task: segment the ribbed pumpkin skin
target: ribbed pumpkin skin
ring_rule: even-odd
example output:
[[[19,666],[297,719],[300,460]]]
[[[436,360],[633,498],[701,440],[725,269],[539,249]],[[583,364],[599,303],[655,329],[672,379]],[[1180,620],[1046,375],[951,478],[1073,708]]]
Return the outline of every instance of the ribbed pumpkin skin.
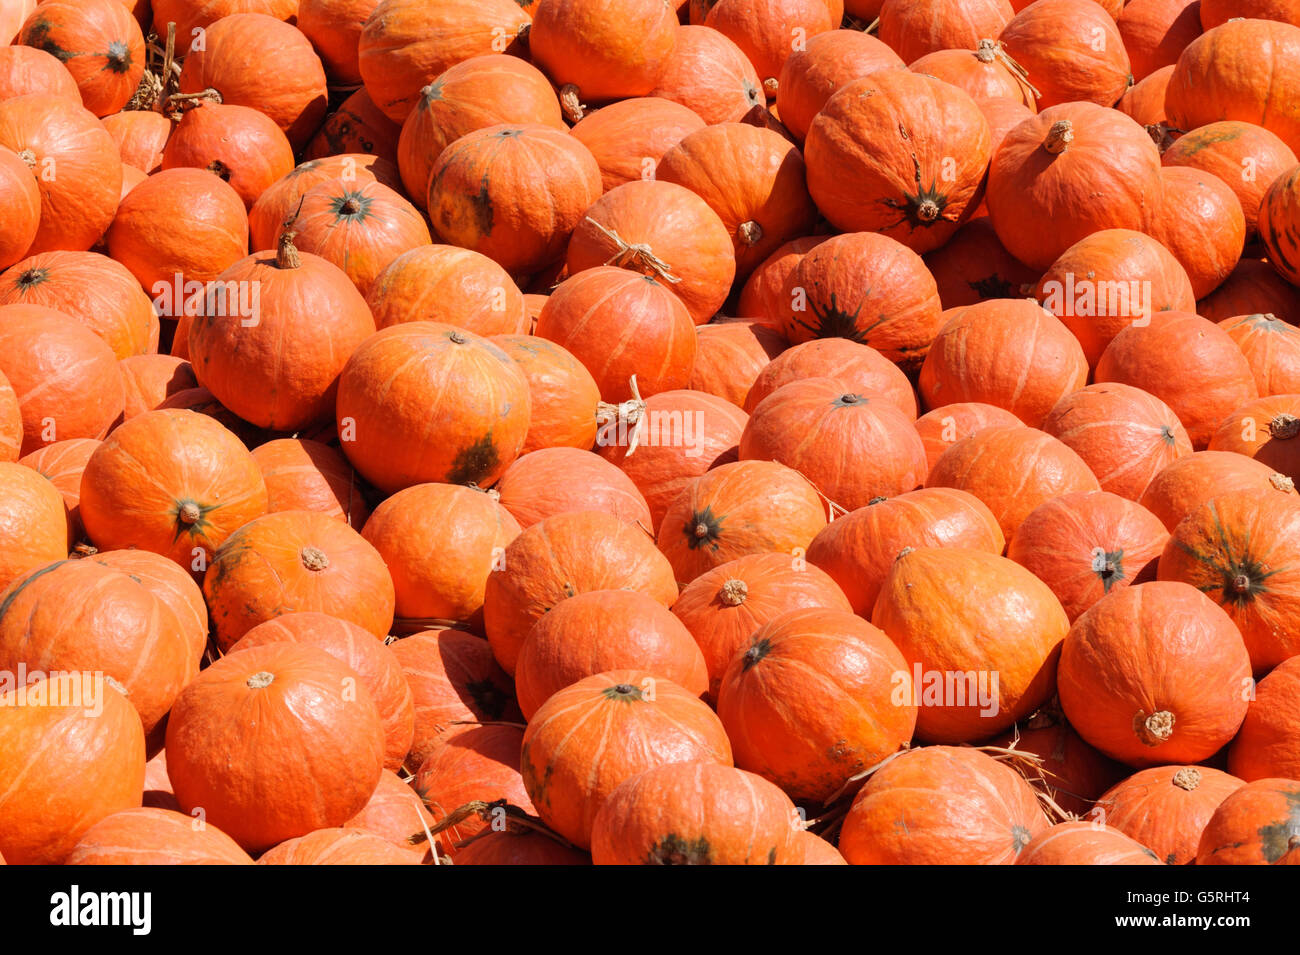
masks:
[[[113,139],[92,113],[70,98],[49,94],[32,94],[0,102],[0,145],[20,155],[29,150],[35,159],[31,167],[37,170],[57,169],[56,176],[37,177],[42,215],[34,238],[23,254],[29,256],[52,250],[87,250],[98,241],[115,217],[122,185],[122,165]]]
[[[40,473],[24,465],[7,461],[0,464],[0,588],[6,588],[22,575],[66,558],[71,540],[68,512],[59,490]]]
[[[845,338],[830,337],[807,341],[789,348],[773,359],[757,376],[744,401],[744,409],[751,414],[759,403],[782,386],[807,378],[821,377],[829,372],[852,392],[879,397],[894,405],[908,418],[915,418],[917,411],[916,396],[908,379],[895,364],[875,349]]]
[[[438,483],[427,483],[406,488],[383,501],[362,530],[362,537],[376,549],[392,576],[395,594],[395,612],[401,627],[409,626],[411,622],[434,619],[463,622],[468,628],[481,631],[484,594],[488,575],[500,562],[505,549],[520,532],[520,525],[502,504],[476,489]]]
[[[1167,865],[1184,865],[1194,861],[1202,832],[1222,801],[1245,784],[1242,780],[1213,768],[1175,765],[1151,768],[1134,774],[1102,795],[1097,804],[1107,826],[1113,827],[1153,851]]]
[[[1172,64],[1163,67],[1137,82],[1126,91],[1114,108],[1130,117],[1143,126],[1162,124],[1168,129],[1167,116],[1165,108],[1165,93],[1174,68]],[[1176,135],[1169,130],[1169,137]]]
[[[1251,457],[1292,478],[1300,477],[1300,444],[1294,440],[1298,431],[1297,412],[1300,412],[1300,394],[1293,393],[1263,397],[1244,403],[1224,419],[1209,441],[1209,450],[1231,451]]]
[[[362,79],[358,64],[358,48],[364,22],[378,5],[377,0],[302,0],[295,4],[290,0],[289,6],[296,6],[296,25],[308,38],[320,55],[330,79],[339,84],[352,85],[361,83]]]
[[[154,30],[165,39],[168,21],[176,22],[176,53],[178,57],[186,54],[195,36],[193,32],[195,28],[206,28],[221,18],[238,13],[257,13],[264,14],[287,23],[293,18],[298,9],[297,0],[152,0]]]
[[[940,247],[979,204],[991,154],[991,140],[987,121],[973,99],[965,92],[933,77],[904,70],[886,70],[847,84],[830,97],[811,124],[805,144],[809,191],[819,210],[841,231],[879,232],[920,253]]]
[[[1081,239],[1057,257],[1038,284],[1037,296],[1048,310],[1055,313],[1082,345],[1089,365],[1093,367],[1115,336],[1133,324],[1150,320],[1153,312],[1170,310],[1189,313],[1195,312],[1195,298],[1191,282],[1178,260],[1154,238],[1128,229],[1105,229]]]
[[[73,438],[102,438],[122,412],[125,395],[115,355],[103,340],[67,313],[39,305],[14,304],[0,306],[0,374],[4,374],[16,397],[22,420],[21,454],[28,454],[55,441]]]
[[[1137,768],[1174,763],[1192,763],[1207,759],[1233,738],[1245,715],[1251,663],[1240,633],[1225,612],[1191,586],[1177,582],[1156,581],[1121,589],[1102,598],[1076,621],[1064,643],[1058,670],[1058,689],[1063,710],[1083,738],[1104,753]]]
[[[955,443],[986,428],[995,427],[1017,427],[1023,423],[1013,414],[1001,408],[979,402],[959,402],[939,407],[919,417],[914,424],[925,448],[927,460],[927,474],[931,471],[944,452]]]
[[[597,430],[596,413],[600,398],[599,388],[591,374],[573,354],[555,343],[533,335],[494,335],[489,339],[513,359],[527,380],[532,410],[527,434],[519,453],[524,454],[543,448],[570,447],[586,450],[594,446]]]
[[[7,148],[0,148],[0,196],[4,201],[9,219],[5,233],[0,238],[0,268],[5,268],[22,259],[38,232],[41,214],[41,198],[36,179],[24,161],[14,152]]]
[[[1173,65],[1184,48],[1199,36],[1202,30],[1198,12],[1202,4],[1196,0],[1131,0],[1116,19],[1116,24],[1130,60],[1130,71],[1135,81],[1140,81],[1160,69]]]
[[[1226,491],[1194,509],[1175,527],[1160,559],[1159,579],[1189,583],[1227,611],[1241,633],[1250,654],[1253,670],[1260,676],[1300,651],[1300,498],[1273,490],[1259,491]]]
[[[1040,108],[1049,108],[1058,104],[1085,101],[1105,107],[1114,106],[1129,84],[1130,61],[1114,19],[1101,5],[1090,0],[1047,0],[1035,10],[1023,9],[1006,24],[999,37],[1009,53],[1028,73],[1042,95],[1038,101]]]
[[[1230,337],[1211,321],[1188,312],[1168,311],[1154,314],[1145,326],[1131,325],[1118,333],[1097,362],[1094,376],[1098,382],[1119,382],[1146,390],[1168,404],[1185,427],[1195,449],[1204,449],[1224,416],[1259,395],[1250,366]],[[1178,346],[1177,373],[1173,370],[1169,348]]]
[[[726,122],[689,134],[664,154],[655,170],[655,179],[680,184],[702,198],[722,221],[734,245],[737,276],[743,279],[783,243],[810,232],[818,215],[805,183],[806,172],[803,157],[794,145],[775,131],[737,122]]]
[[[1229,768],[1233,774],[1248,781],[1273,776],[1295,778],[1300,769],[1300,736],[1296,731],[1297,718],[1300,714],[1300,660],[1292,658],[1280,663],[1258,683],[1246,716],[1229,752]]]
[[[1230,188],[1216,176],[1193,168],[1165,165],[1161,171],[1164,211],[1152,229],[1154,236],[1171,251],[1187,273],[1197,299],[1205,298],[1223,283],[1240,260],[1245,243],[1246,227],[1239,203]]]
[[[386,646],[372,634],[345,620],[317,612],[289,612],[262,623],[250,630],[228,649],[228,655],[272,643],[288,642],[320,648],[351,669],[369,692],[378,711],[385,736],[384,768],[394,771],[401,766],[410,748],[414,732],[414,705],[412,692],[397,660]]]
[[[83,105],[97,116],[106,116],[123,108],[136,90],[145,70],[144,40],[139,26],[127,6],[117,0],[46,0],[40,10],[32,12],[18,33],[15,42],[40,49],[57,57],[76,81]]]
[[[1046,309],[1028,300],[984,302],[951,312],[927,354],[918,381],[923,400],[930,409],[957,402],[982,402],[1012,411],[1024,424],[1037,428],[1059,399],[1087,384],[1088,363],[1069,327]]]
[[[174,614],[179,629],[186,635],[192,654],[196,660],[201,658],[208,645],[208,616],[201,589],[187,572],[163,556],[144,550],[129,548],[98,553],[89,560],[128,575],[149,590],[160,603]]]
[[[71,535],[76,540],[84,532],[79,509],[81,478],[89,458],[102,442],[98,440],[85,438],[56,442],[19,459],[18,463],[36,471],[52,482],[62,496],[67,509],[68,522]]]
[[[76,319],[101,337],[119,360],[148,352],[151,329],[157,320],[149,298],[129,271],[118,262],[96,253],[55,251],[26,258],[0,276],[0,305],[15,304],[42,305],[60,311]]]
[[[364,830],[343,827],[319,829],[300,837],[285,840],[263,854],[258,860],[258,865],[335,865],[358,866],[394,865],[419,865],[420,861],[411,853],[403,850],[376,834]]]
[[[879,31],[880,39],[896,51],[904,61],[910,64],[934,52],[973,47],[981,38],[996,37],[1014,15],[1012,4],[1006,0],[975,0],[971,2],[953,3],[948,0],[924,0],[917,2],[902,0],[887,0],[881,5]]]
[[[204,169],[180,168],[159,171],[135,188],[122,200],[106,236],[110,255],[128,268],[150,295],[157,296],[158,309],[164,317],[180,318],[191,293],[174,294],[178,275],[182,281],[209,282],[248,254],[248,224],[243,202],[232,187]]]
[[[358,533],[330,516],[310,511],[282,511],[251,520],[229,536],[215,554],[204,580],[204,588],[219,646],[225,650],[256,625],[290,611],[317,611],[348,620],[382,640],[388,633],[393,619],[394,593],[392,579],[379,553]]]
[[[1152,851],[1118,830],[1103,826],[1099,829],[1092,821],[1076,821],[1057,824],[1033,838],[1016,860],[1016,865],[1163,865]]]
[[[251,207],[264,190],[294,169],[294,153],[286,136],[269,117],[250,107],[201,100],[198,105],[188,111],[167,140],[162,159],[162,168],[191,167],[212,171],[230,184],[240,196],[246,208]]]
[[[754,65],[766,88],[770,90],[770,81],[780,76],[784,64],[796,45],[789,41],[796,35],[807,39],[837,27],[842,19],[843,4],[836,2],[827,3],[816,0],[764,0],[760,4],[739,0],[723,0],[710,4],[697,0],[690,0],[690,22],[709,26],[725,34],[738,45]]]
[[[366,153],[381,157],[391,163],[397,163],[400,126],[382,113],[374,103],[367,90],[362,86],[344,101],[326,120],[310,141],[303,153],[303,159],[309,160],[353,152]]]
[[[536,832],[514,833],[507,830],[489,833],[458,852],[456,865],[514,865],[591,865],[589,855],[578,850],[568,848],[549,836]]]
[[[229,534],[267,511],[267,490],[259,468],[243,444],[215,420],[190,411],[161,410],[144,413],[118,427],[90,457],[83,475],[81,494],[81,516],[91,540],[103,550],[137,547],[159,553],[196,572],[200,573]],[[198,447],[206,452],[201,460],[194,458]]]
[[[634,591],[603,590],[579,594],[562,602],[533,625],[518,654],[515,674],[518,699],[525,719],[529,719],[551,695],[578,681],[608,670],[635,667],[666,679],[699,696],[705,695],[709,681],[705,658],[689,631],[668,609],[648,595]]]
[[[568,240],[589,206],[602,194],[601,175],[595,159],[581,142],[554,127],[532,124],[495,125],[468,133],[445,148],[430,170],[427,210],[436,236],[445,243],[472,249],[493,259],[512,273],[534,272],[562,257]],[[548,170],[545,178],[535,175],[539,168]]]
[[[657,96],[621,100],[588,114],[571,129],[572,135],[585,145],[596,159],[601,171],[603,189],[607,192],[622,184],[641,180],[653,174],[656,165],[665,152],[692,132],[704,128],[705,124],[697,113],[683,105]]]
[[[520,451],[529,426],[530,402],[526,379],[506,354],[483,338],[452,326],[430,322],[411,322],[389,327],[366,339],[349,358],[339,378],[336,416],[345,455],[369,481],[388,493],[423,482],[474,483],[485,487],[495,482]]]
[[[1294,102],[1300,81],[1300,27],[1269,20],[1244,19],[1218,25],[1191,42],[1179,56],[1167,93],[1167,107],[1171,121],[1179,128],[1190,129],[1221,120],[1243,121],[1261,126],[1275,134],[1294,151],[1300,150],[1300,119],[1293,111],[1275,108],[1277,102]],[[1259,57],[1259,49],[1272,49],[1274,56]]]
[[[1115,228],[1141,231],[1160,206],[1160,153],[1144,129],[1128,117],[1092,103],[1076,102],[1047,107],[1009,132],[990,164],[986,199],[990,218],[1001,242],[1016,259],[1043,271],[1071,246],[1096,231]],[[1062,146],[1052,131],[1057,123],[1068,123],[1074,140]],[[1065,0],[1073,5],[1085,0]]]
[[[258,289],[255,309],[244,308],[246,292],[239,292],[239,306],[211,297],[189,325],[188,351],[198,382],[235,414],[257,426],[273,430],[294,432],[327,422],[335,406],[339,378],[351,354],[376,331],[373,318],[349,276],[325,258],[303,251],[296,258],[287,250],[281,254],[257,253],[233,264],[216,278],[230,289]]]
[[[668,764],[650,769],[625,781],[608,796],[593,822],[592,849],[594,865],[769,865],[800,864],[803,855],[796,836],[799,818],[789,797],[766,779],[743,770],[705,762]]]
[[[1259,213],[1264,196],[1272,183],[1297,163],[1294,149],[1272,132],[1249,121],[1232,120],[1208,121],[1190,130],[1167,149],[1160,159],[1165,167],[1190,167],[1217,176],[1234,192],[1241,205],[1248,237],[1256,232]],[[1242,175],[1248,169],[1252,175]]]
[[[252,865],[254,860],[229,837],[214,826],[170,809],[146,808],[126,809],[103,818],[84,833],[66,860],[66,865]]]
[[[1300,837],[1300,782],[1283,778],[1265,778],[1255,780],[1240,788],[1221,803],[1202,833],[1196,856],[1196,865],[1254,865],[1279,863],[1288,854],[1294,856],[1293,848]],[[1286,861],[1294,865],[1294,857]]]
[[[1300,13],[1293,0],[1241,0],[1241,2],[1227,2],[1227,0],[1209,0],[1200,5],[1200,23],[1207,30],[1224,23],[1233,18],[1242,17],[1275,20],[1300,26]]]
[[[739,443],[740,460],[777,461],[800,472],[830,500],[852,511],[879,496],[892,496],[916,489],[925,481],[927,472],[924,448],[909,418],[888,400],[854,392],[838,379],[814,378],[782,386],[755,406]]]
[[[1294,486],[1289,479],[1257,461],[1235,453],[1218,451],[1201,451],[1177,460],[1156,474],[1138,502],[1160,518],[1172,533],[1182,519],[1213,498],[1230,491],[1245,490],[1267,491],[1295,494]]]
[[[224,103],[248,106],[268,116],[284,132],[295,151],[301,149],[325,118],[327,107],[327,81],[323,66],[307,38],[293,26],[261,13],[234,13],[206,27],[203,50],[194,50],[186,57],[179,81],[181,93],[195,93],[211,87],[220,91]],[[267,64],[276,64],[273,71],[266,70]]]
[[[277,643],[232,654],[215,662],[185,688],[170,713],[167,732],[168,772],[183,812],[202,806],[208,819],[248,851],[258,851],[320,828],[342,824],[364,806],[379,781],[384,759],[384,734],[378,711],[366,687],[354,684],[355,671],[317,647]]]
[[[929,75],[962,89],[978,103],[991,99],[1004,99],[1018,102],[1031,113],[1036,112],[1036,104],[1033,93],[1022,79],[1018,78],[1000,58],[993,37],[1000,33],[1000,29],[973,36],[968,40],[937,48],[910,61],[908,67],[911,71]],[[997,140],[994,136],[992,144],[996,150]]]
[[[8,780],[23,779],[23,784],[0,793],[0,851],[9,865],[36,864],[50,865],[63,863],[90,826],[115,812],[140,806],[145,770],[145,742],[139,716],[125,696],[106,682],[93,686],[75,676],[67,675],[43,683],[44,697],[38,699],[29,686],[20,706],[17,688],[0,695],[0,763]],[[98,697],[86,707],[89,693]]]
[[[737,255],[732,245],[734,225],[719,216],[726,211],[710,205],[711,195],[698,196],[689,182],[681,184],[667,174],[652,172],[657,178],[639,180],[614,187],[590,205],[573,231],[564,259],[570,276],[611,263],[654,278],[680,298],[697,326],[710,320],[725,302],[737,272]],[[667,272],[644,255],[625,251],[624,246],[646,245],[667,268]],[[665,152],[665,160],[683,147],[680,143]]]
[[[841,587],[856,614],[869,617],[881,587],[900,551],[906,547],[961,547],[1001,555],[1006,542],[996,520],[985,505],[968,492],[932,486],[889,498],[874,499],[866,505],[828,524],[809,544],[807,561],[823,570]]]
[[[553,695],[535,714],[524,734],[521,767],[525,788],[543,822],[582,849],[590,846],[594,818],[612,791],[627,778],[666,763],[703,761],[732,766],[732,747],[719,719],[698,697],[667,680],[641,670],[612,670],[586,678]]]
[[[1034,836],[1048,828],[1048,822],[1030,785],[1014,770],[983,753],[964,747],[928,746],[905,753],[872,775],[856,796],[841,830],[839,848],[850,864],[1011,864]],[[896,825],[901,817],[907,819],[907,826]]]
[[[749,553],[784,552],[801,558],[814,537],[826,524],[826,507],[814,486],[791,468],[774,461],[749,460],[722,465],[691,481],[670,504],[659,527],[658,546],[670,563],[679,585],[685,585],[706,571]]]
[[[21,411],[17,395],[4,373],[0,370],[0,462],[11,463],[19,460],[22,456],[23,424]]]
[[[1198,303],[1198,313],[1213,321],[1220,321],[1241,314],[1270,313],[1284,316],[1295,314],[1300,308],[1300,290],[1288,283],[1266,262],[1252,258],[1243,258],[1220,287]]]
[[[1251,314],[1232,317],[1218,322],[1243,352],[1252,370],[1260,396],[1287,395],[1300,393],[1300,330],[1271,314]]]
[[[421,764],[415,777],[413,790],[428,808],[432,824],[441,822],[461,807],[475,800],[491,802],[501,799],[531,814],[535,809],[525,789],[519,767],[524,729],[513,725],[454,726],[439,741],[436,747]],[[491,827],[476,814],[472,814],[435,836],[440,853],[455,858],[459,852],[456,843],[470,838]]]
[[[885,634],[859,617],[842,610],[804,608],[781,614],[752,634],[745,648],[733,655],[718,689],[718,712],[734,748],[737,765],[774,782],[795,801],[822,803],[837,793],[852,776],[874,765],[910,740],[916,724],[917,708],[912,700],[898,694],[899,674],[906,671],[906,660]]]
[[[762,322],[739,319],[712,322],[697,329],[697,351],[689,388],[719,397],[740,408],[744,407],[749,392],[762,371],[788,347],[781,333]]]
[[[81,98],[75,80],[67,69],[55,56],[34,47],[19,45],[0,46],[0,101],[31,94],[43,94],[58,95],[79,103]],[[15,30],[21,25],[17,20],[13,25]],[[34,6],[30,0],[24,0],[27,4]],[[0,36],[5,32],[0,26]]]
[[[599,511],[561,513],[529,527],[510,543],[498,565],[488,578],[484,606],[485,627],[494,655],[506,672],[513,674],[520,649],[533,623],[563,599],[588,591],[620,589],[642,591],[668,607],[678,594],[671,567],[645,531]]]
[[[529,22],[530,14],[506,0],[453,0],[432,5],[418,0],[385,0],[377,5],[363,26],[358,48],[358,69],[377,106],[393,121],[401,124],[416,105],[422,88],[454,65],[470,58],[497,52],[516,52],[515,39],[521,27]]]
[[[654,527],[649,508],[634,482],[623,471],[594,453],[573,448],[547,448],[522,456],[509,467],[494,489],[500,494],[500,502],[524,528],[556,514],[572,511],[605,511],[628,523],[639,524],[650,532]]]
[[[563,128],[561,109],[555,91],[540,70],[518,57],[497,53],[489,53],[462,61],[449,68],[421,90],[410,113],[402,124],[398,145],[398,162],[406,192],[418,206],[427,202],[429,176],[434,162],[445,147],[468,133],[494,125],[528,123]]]
[[[491,259],[470,250],[441,245],[428,244],[404,252],[392,260],[378,275],[365,297],[378,329],[412,321],[432,321],[455,326],[483,336],[526,334],[528,318],[522,294],[507,272]]]
[[[266,482],[268,494],[268,513],[286,510],[312,510],[327,514],[358,529],[363,527],[370,513],[362,497],[359,479],[345,457],[336,449],[320,442],[306,439],[283,438],[270,441],[253,449],[252,455]]]
[[[1296,167],[1273,182],[1264,197],[1259,212],[1258,226],[1261,240],[1268,254],[1269,261],[1278,272],[1293,285],[1300,284],[1300,241],[1297,237],[1297,231],[1300,227],[1300,167]]]
[[[903,69],[905,64],[901,57],[878,38],[856,30],[834,29],[808,38],[802,49],[791,51],[780,73],[776,102],[783,124],[800,140],[804,139],[813,120],[830,97],[844,84],[883,69]]]
[[[737,307],[739,315],[750,316],[784,334],[783,327],[786,308],[785,283],[800,260],[811,250],[829,238],[828,236],[807,236],[785,243],[755,269],[742,288]]]
[[[391,646],[401,665],[414,695],[416,723],[414,740],[405,766],[413,774],[437,747],[442,736],[451,730],[453,721],[491,721],[519,719],[513,684],[495,661],[487,640],[467,632],[447,629],[422,631],[396,641]]]
[[[931,471],[926,483],[929,487],[950,487],[969,492],[981,500],[995,516],[1006,539],[1011,540],[1020,524],[1034,508],[1045,501],[1069,492],[1100,490],[1097,480],[1083,459],[1060,441],[1041,431],[1026,427],[984,429],[956,443],[944,453]]]
[[[872,623],[889,637],[905,657],[906,686],[919,704],[916,730],[918,737],[929,742],[962,743],[986,739],[1031,714],[1052,696],[1059,647],[1069,628],[1069,619],[1049,587],[1013,561],[986,552],[953,547],[921,548],[899,554],[884,580],[871,614]],[[968,677],[954,687],[945,674],[984,674],[979,687]],[[918,686],[913,675],[918,664],[923,677]],[[988,674],[998,673],[996,686]],[[933,674],[944,682],[935,684]]]
[[[267,189],[248,212],[251,248],[255,250],[273,249],[276,244],[275,239],[284,221],[294,213],[303,195],[316,185],[346,175],[358,182],[377,180],[391,187],[400,188],[401,181],[398,170],[391,161],[370,155],[349,153],[304,162]]]
[[[1070,493],[1045,502],[1031,512],[1017,530],[1006,555],[1047,584],[1061,602],[1071,623],[1103,596],[1136,582],[1155,579],[1155,565],[1170,538],[1161,520],[1133,501],[1105,491]]]
[[[688,629],[703,653],[710,682],[705,699],[715,704],[722,678],[734,657],[748,646],[749,638],[756,630],[789,611],[806,608],[847,611],[852,609],[842,590],[826,572],[805,563],[796,564],[788,554],[771,553],[746,555],[707,571],[685,586],[671,611]]]
[[[0,663],[12,673],[23,663],[30,671],[97,671],[118,681],[139,713],[146,735],[151,734],[167,713],[180,691],[197,675],[200,656],[180,622],[142,582],[126,573],[90,560],[72,560],[48,565],[10,583],[0,604]]]
[[[640,393],[647,397],[663,391],[685,388],[689,381],[696,349],[694,325],[688,309],[664,281],[611,266],[599,266],[582,271],[561,283],[549,297],[538,318],[535,334],[559,344],[580,360],[596,380],[603,400],[616,404],[633,396],[629,380],[635,374]]]
[[[678,23],[673,5],[663,0],[556,0],[538,6],[528,41],[530,54],[557,85],[575,84],[583,101],[599,102],[649,94],[654,89],[668,65],[676,45]]]
[[[365,807],[345,823],[346,828],[364,829],[377,835],[406,852],[410,853],[419,861],[432,861],[427,842],[412,846],[407,840],[411,835],[422,830],[422,824],[432,827],[434,820],[411,783],[414,780],[404,780],[393,771],[386,769],[381,775],[379,783]]]
[[[752,108],[767,103],[760,79],[746,55],[729,38],[713,29],[698,25],[684,25],[677,28],[673,53],[650,96],[666,98],[690,109],[710,124],[739,122]]]
[[[942,322],[937,286],[920,256],[897,241],[875,233],[851,233],[832,237],[806,253],[789,274],[781,295],[780,319],[785,336],[795,345],[815,338],[842,337],[874,347],[906,372],[918,369]]]

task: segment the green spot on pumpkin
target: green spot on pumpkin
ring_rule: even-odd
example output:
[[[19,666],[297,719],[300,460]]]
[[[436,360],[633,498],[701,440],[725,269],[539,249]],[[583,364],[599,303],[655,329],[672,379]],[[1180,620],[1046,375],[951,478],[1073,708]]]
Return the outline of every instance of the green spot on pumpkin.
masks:
[[[647,857],[647,865],[712,865],[711,848],[708,839],[702,836],[691,841],[675,833],[670,833],[660,838],[652,847]]]
[[[1262,852],[1267,863],[1271,865],[1289,851],[1291,837],[1300,835],[1300,792],[1294,791],[1280,792],[1287,804],[1287,812],[1285,817],[1258,829]]]
[[[742,668],[747,671],[756,665],[772,651],[772,645],[769,639],[765,637],[754,642],[746,651],[743,657]]]
[[[484,483],[484,479],[490,476],[500,463],[499,455],[490,431],[483,437],[458,453],[446,478],[447,483],[454,484]]]

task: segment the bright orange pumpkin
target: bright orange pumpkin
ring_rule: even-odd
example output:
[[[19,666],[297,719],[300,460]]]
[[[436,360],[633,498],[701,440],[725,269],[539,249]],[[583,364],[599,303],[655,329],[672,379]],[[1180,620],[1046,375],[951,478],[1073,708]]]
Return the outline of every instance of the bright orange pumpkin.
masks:
[[[66,865],[253,865],[253,860],[237,843],[214,825],[196,823],[195,818],[169,809],[145,807],[120,810],[101,819],[84,832],[67,858]]]
[[[1300,768],[1300,748],[1295,730],[1297,715],[1296,701],[1300,696],[1300,660],[1292,658],[1280,663],[1257,684],[1244,721],[1229,751],[1229,769],[1236,776],[1248,781],[1270,777],[1295,778]]]
[[[1057,824],[1033,838],[1016,860],[1016,865],[1159,865],[1163,864],[1150,849],[1116,829],[1098,825],[1091,821],[1071,821]]]
[[[1207,766],[1181,766],[1175,765],[1147,769],[1134,774],[1109,790],[1098,799],[1096,817],[1153,851],[1167,865],[1183,865],[1194,861],[1202,832],[1222,801],[1244,785],[1243,780]]]
[[[523,295],[508,273],[495,262],[479,253],[451,246],[426,244],[399,254],[375,278],[366,296],[377,327],[381,328],[407,321],[436,321],[486,336],[526,334],[529,322]]]

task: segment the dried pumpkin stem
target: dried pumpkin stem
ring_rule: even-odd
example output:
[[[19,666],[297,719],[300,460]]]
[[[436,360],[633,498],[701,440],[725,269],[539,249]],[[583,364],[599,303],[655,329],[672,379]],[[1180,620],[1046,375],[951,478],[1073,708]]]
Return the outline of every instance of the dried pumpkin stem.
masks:
[[[587,107],[581,103],[578,86],[572,83],[563,85],[559,92],[559,100],[563,114],[568,121],[575,124],[585,117]]]
[[[753,220],[749,220],[739,225],[737,229],[737,234],[743,244],[750,246],[755,245],[763,239],[764,235],[764,231],[760,223]]]
[[[672,274],[670,265],[656,255],[647,243],[628,243],[614,230],[606,227],[589,216],[585,219],[617,246],[616,251],[603,264],[626,268],[632,268],[671,284],[681,283],[682,279]]]
[[[1283,413],[1276,416],[1270,421],[1269,428],[1270,435],[1281,440],[1288,440],[1294,438],[1300,431],[1300,417],[1287,413]]]
[[[1172,781],[1174,785],[1186,791],[1194,791],[1199,785],[1202,779],[1202,773],[1194,767],[1184,767],[1176,772],[1173,777]]]
[[[1045,150],[1054,155],[1059,154],[1067,149],[1074,137],[1071,120],[1060,120],[1053,123],[1043,144]]]
[[[635,374],[629,380],[629,386],[632,398],[617,404],[605,402],[597,403],[596,420],[598,432],[621,422],[626,426],[631,426],[626,453],[629,457],[638,447],[647,404],[640,396]]]
[[[1036,88],[1029,79],[1027,70],[1006,52],[1004,45],[999,41],[988,39],[980,39],[976,55],[984,62],[991,62],[994,57],[1000,61],[1013,76],[1027,87],[1036,99],[1041,98],[1041,91]],[[991,53],[988,59],[984,58]]]
[[[1168,740],[1172,735],[1175,719],[1174,715],[1170,711],[1162,710],[1151,714],[1137,713],[1134,718],[1134,728],[1138,737],[1145,745],[1156,746]]]
[[[732,578],[724,582],[717,595],[723,604],[734,607],[744,603],[748,595],[747,584],[743,580]]]

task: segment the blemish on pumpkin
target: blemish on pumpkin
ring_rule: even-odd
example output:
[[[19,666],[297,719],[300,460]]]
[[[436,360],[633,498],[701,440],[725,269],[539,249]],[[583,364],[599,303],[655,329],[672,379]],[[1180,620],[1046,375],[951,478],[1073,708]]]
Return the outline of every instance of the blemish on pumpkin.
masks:
[[[1287,812],[1286,817],[1272,824],[1261,826],[1257,831],[1261,844],[1261,850],[1267,863],[1272,864],[1291,849],[1291,839],[1300,834],[1300,792],[1279,792],[1287,804]]]
[[[743,671],[747,671],[757,664],[771,652],[772,645],[769,639],[765,637],[754,642],[746,651],[743,657],[742,667]]]
[[[647,864],[656,865],[712,865],[711,846],[707,839],[701,836],[694,840],[688,840],[675,833],[671,833],[658,839],[647,854]]]
[[[458,453],[446,478],[447,483],[454,484],[482,483],[498,466],[501,461],[490,431],[473,444]]]

